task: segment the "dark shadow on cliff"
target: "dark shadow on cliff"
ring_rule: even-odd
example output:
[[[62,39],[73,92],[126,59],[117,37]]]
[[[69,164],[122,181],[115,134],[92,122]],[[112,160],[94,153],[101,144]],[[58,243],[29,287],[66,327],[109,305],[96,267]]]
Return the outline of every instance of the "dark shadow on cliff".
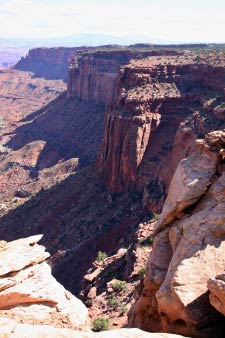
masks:
[[[187,309],[191,312],[194,319],[197,322],[201,323],[200,319],[201,317],[202,309],[204,309],[204,313],[206,317],[205,319],[204,317],[204,323],[203,325],[199,324],[198,327],[199,331],[201,332],[203,337],[211,337],[213,333],[217,338],[221,338],[224,337],[225,327],[225,317],[212,306],[209,301],[209,291],[206,292],[187,305]],[[184,323],[181,322],[181,324],[180,322],[181,328]],[[207,321],[208,325],[204,325]]]
[[[108,255],[116,252],[121,246],[120,242],[122,237],[124,239],[123,246],[125,246],[132,241],[136,227],[146,214],[142,209],[141,204],[141,198],[135,199],[128,194],[119,194],[109,200],[109,193],[101,179],[97,177],[93,165],[68,177],[48,190],[43,190],[33,196],[24,204],[11,211],[0,219],[1,223],[0,230],[0,239],[8,241],[40,233],[44,234],[42,242],[51,254],[55,254],[60,250],[62,254],[53,269],[53,273],[63,285],[74,293],[78,294],[82,287],[82,278],[90,267],[92,262],[96,257],[99,250],[106,251]]]
[[[95,157],[101,143],[103,132],[105,104],[99,105],[91,103],[85,103],[79,100],[66,98],[66,92],[57,97],[57,98],[44,107],[28,115],[25,119],[21,121],[27,123],[14,130],[12,139],[5,145],[13,150],[17,150],[23,147],[27,144],[34,141],[45,141],[45,146],[41,152],[35,168],[33,168],[33,175],[41,169],[50,167],[58,162],[58,160],[67,160],[73,157],[80,158],[80,164],[85,165],[90,164]]]
[[[36,60],[32,61],[29,63],[22,60],[18,63],[18,64],[14,66],[14,69],[31,72],[33,73],[33,78],[43,78],[47,80],[62,80],[66,83],[67,82],[68,64],[69,63],[65,62],[57,64],[50,64],[40,61],[39,62]]]

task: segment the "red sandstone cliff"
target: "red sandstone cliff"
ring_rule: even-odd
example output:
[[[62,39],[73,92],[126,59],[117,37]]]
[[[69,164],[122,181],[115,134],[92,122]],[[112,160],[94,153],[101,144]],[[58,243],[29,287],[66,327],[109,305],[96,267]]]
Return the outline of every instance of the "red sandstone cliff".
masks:
[[[69,97],[80,98],[81,100],[98,103],[102,102],[105,103],[112,103],[117,99],[119,76],[119,70],[121,66],[127,64],[132,59],[141,58],[153,55],[177,55],[177,51],[168,51],[136,50],[138,51],[122,48],[109,50],[100,48],[101,50],[86,51],[77,52],[72,62],[69,67],[68,83],[67,90]]]
[[[16,69],[33,72],[36,77],[43,77],[47,79],[62,79],[66,80],[67,76],[67,72],[68,66],[77,50],[82,49],[78,47],[76,48],[57,47],[59,48],[35,48],[30,50],[26,56],[21,58],[21,60],[13,67]]]
[[[40,61],[44,61],[50,65],[55,64],[59,64],[65,62],[69,63],[71,60],[76,51],[80,49],[78,48],[71,48],[60,47],[56,48],[35,48],[30,50],[27,55],[23,60],[27,62],[29,61],[32,62],[36,61],[36,62]]]
[[[174,56],[158,55],[139,60],[134,60],[120,68],[117,82],[118,86],[117,96],[114,104],[109,105],[106,113],[105,132],[102,148],[97,163],[98,170],[104,177],[107,185],[112,192],[130,191],[135,190],[144,192],[143,205],[149,209],[159,211],[166,195],[170,181],[179,161],[185,157],[194,147],[194,140],[208,131],[216,129],[224,124],[224,78],[225,72],[224,65],[225,61],[223,56],[219,61],[218,56],[211,55],[198,57],[190,52]]]

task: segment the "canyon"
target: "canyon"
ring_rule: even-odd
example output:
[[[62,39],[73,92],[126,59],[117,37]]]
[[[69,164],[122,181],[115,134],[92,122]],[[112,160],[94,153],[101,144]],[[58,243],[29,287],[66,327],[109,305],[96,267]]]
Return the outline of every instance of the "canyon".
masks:
[[[195,51],[187,48],[164,48],[103,46],[96,48],[35,48],[12,69],[0,72],[0,101],[1,133],[0,194],[1,198],[0,219],[0,237],[6,241],[13,241],[42,233],[41,242],[52,255],[48,259],[53,274],[64,287],[81,298],[89,309],[89,315],[93,320],[100,317],[110,317],[110,328],[127,326],[136,327],[149,331],[174,333],[192,337],[208,337],[216,332],[219,337],[223,329],[224,318],[219,312],[224,313],[222,285],[224,272],[222,249],[224,220],[222,214],[223,154],[224,135],[209,132],[225,129],[225,94],[224,90],[225,70],[224,53],[203,47]],[[221,200],[217,214],[206,226],[204,239],[200,229],[201,217],[207,222],[210,206],[215,204],[214,200]],[[205,267],[197,280],[194,268],[202,261]],[[117,293],[113,288],[113,284],[124,282],[127,287]],[[218,236],[211,232],[213,222],[218,224]],[[108,257],[98,261],[98,252],[106,253]],[[190,242],[185,242],[191,232],[197,235]],[[116,296],[119,306],[109,305]],[[219,256],[219,263],[214,265],[215,257]],[[205,141],[195,141],[206,136]],[[120,337],[126,337],[124,330]]]

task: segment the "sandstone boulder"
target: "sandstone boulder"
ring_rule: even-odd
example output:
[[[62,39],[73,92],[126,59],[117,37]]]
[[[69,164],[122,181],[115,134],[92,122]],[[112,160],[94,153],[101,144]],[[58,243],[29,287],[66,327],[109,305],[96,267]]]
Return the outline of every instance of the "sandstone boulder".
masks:
[[[4,241],[0,242],[0,316],[12,318],[22,323],[31,324],[45,324],[57,327],[64,327],[76,329],[87,329],[87,310],[83,303],[66,290],[56,280],[51,274],[51,269],[45,261],[49,254],[45,252],[45,248],[37,243],[41,238],[41,234],[24,239],[20,239],[8,243]]]
[[[207,134],[205,141],[198,142],[199,150],[180,163],[172,181],[160,218],[155,227],[155,237],[153,245],[153,250],[147,264],[147,271],[142,292],[140,297],[130,312],[130,325],[134,325],[140,328],[153,331],[158,330],[197,337],[223,337],[225,328],[225,319],[216,309],[224,314],[222,290],[225,284],[222,277],[207,281],[224,272],[225,262],[225,167],[221,153],[221,149],[225,148],[225,131],[218,131]],[[208,286],[211,292],[210,302],[208,292]]]

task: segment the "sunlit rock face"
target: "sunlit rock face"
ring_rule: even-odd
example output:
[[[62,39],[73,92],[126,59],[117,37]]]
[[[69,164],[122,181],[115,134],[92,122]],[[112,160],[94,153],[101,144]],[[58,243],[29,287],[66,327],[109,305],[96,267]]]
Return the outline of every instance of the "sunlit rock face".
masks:
[[[143,206],[152,211],[159,212],[163,205],[173,175],[179,162],[195,149],[195,140],[209,132],[225,126],[224,98],[224,87],[225,61],[222,55],[218,64],[216,56],[210,55],[197,58],[195,53],[182,53],[175,55],[165,55],[162,51],[162,55],[132,60],[126,65],[120,67],[117,82],[117,90],[115,100],[107,108],[105,122],[105,131],[102,146],[97,163],[98,170],[104,177],[108,187],[112,192],[135,191],[143,192]]]
[[[167,197],[160,217],[155,226],[155,237],[153,245],[153,250],[148,260],[147,269],[143,290],[130,313],[130,325],[134,325],[143,329],[177,333],[194,337],[222,337],[224,333],[225,318],[218,311],[224,314],[223,298],[223,277],[225,262],[225,169],[224,161],[225,130],[212,132],[206,135],[205,140],[197,140],[197,151],[180,162],[171,183]],[[211,293],[209,298],[208,288]]]
[[[9,242],[0,241],[0,317],[5,317],[13,319],[20,323],[29,324],[40,324],[51,325],[55,327],[87,330],[87,325],[88,311],[81,301],[76,298],[61,285],[56,280],[51,274],[51,270],[46,261],[49,256],[44,247],[36,243],[43,237],[39,235],[34,236]]]

